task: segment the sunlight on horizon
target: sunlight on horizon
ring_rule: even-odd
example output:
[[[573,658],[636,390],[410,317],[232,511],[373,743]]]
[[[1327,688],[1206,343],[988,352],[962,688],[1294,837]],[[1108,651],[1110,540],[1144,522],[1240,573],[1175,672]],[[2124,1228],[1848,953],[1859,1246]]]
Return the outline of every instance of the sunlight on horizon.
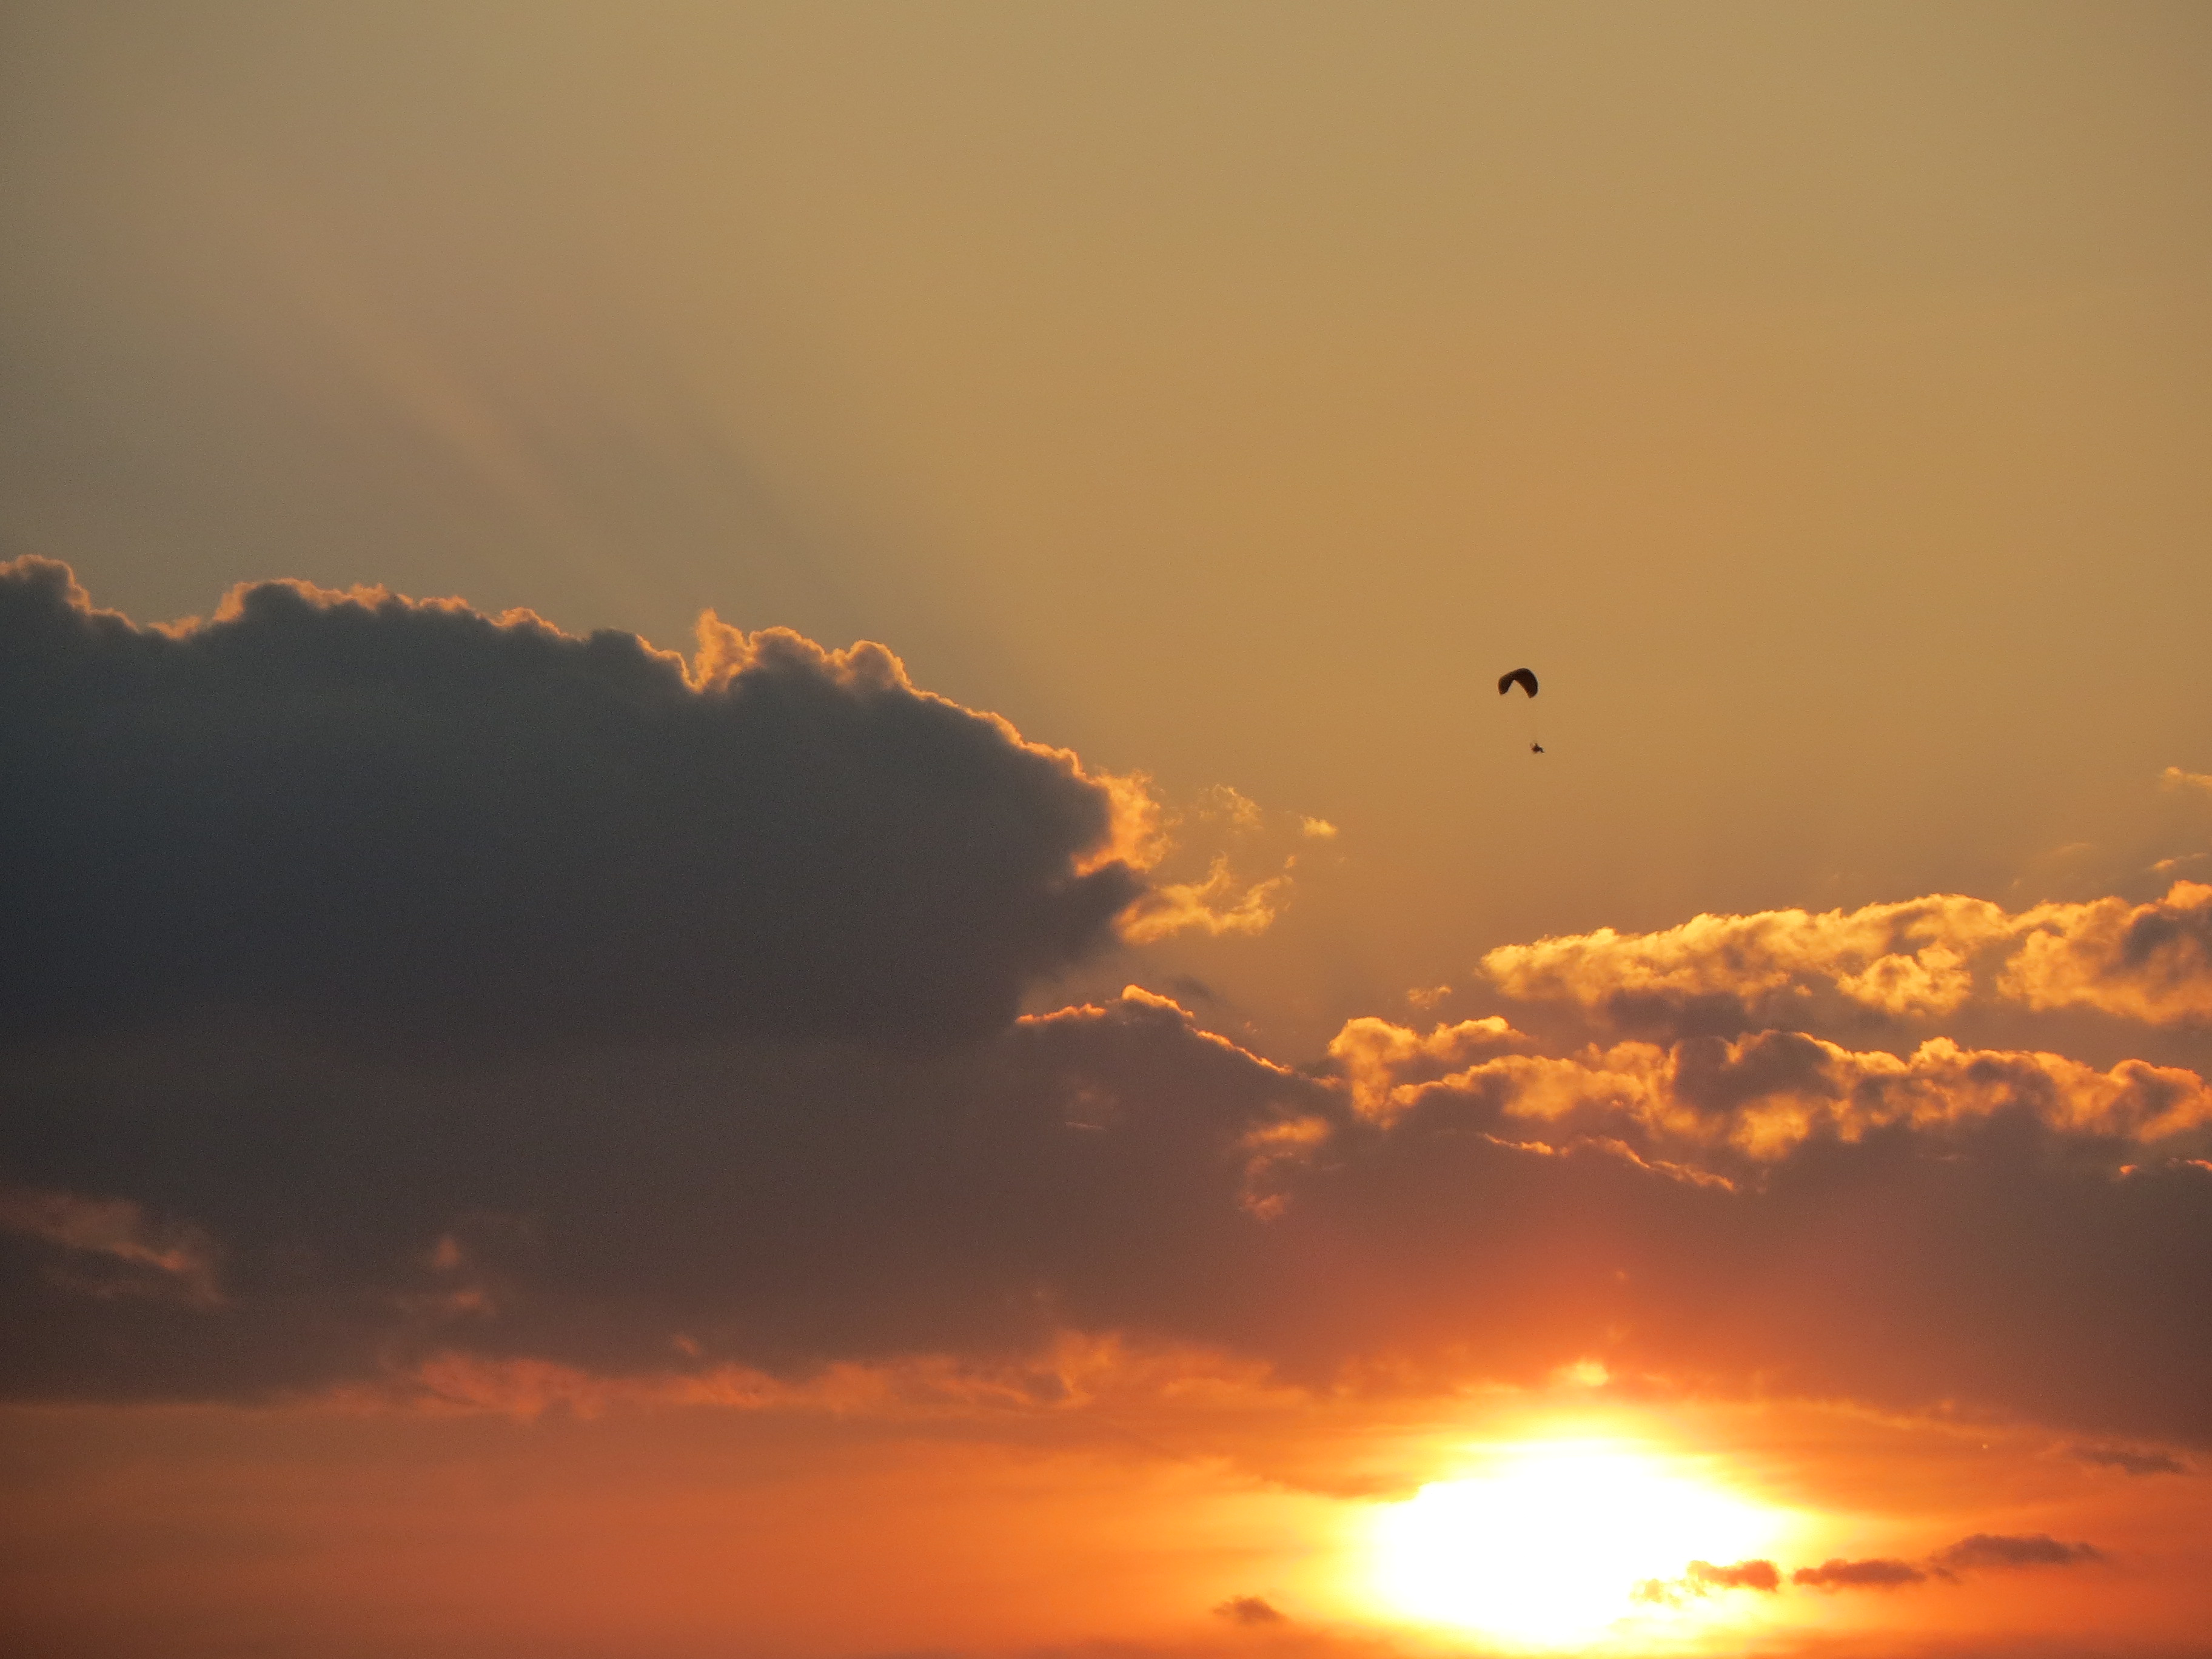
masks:
[[[1638,1585],[1680,1581],[1694,1559],[1724,1565],[1766,1554],[1786,1528],[1786,1516],[1685,1473],[1681,1462],[1619,1439],[1585,1438],[1534,1441],[1500,1449],[1480,1474],[1425,1485],[1412,1498],[1381,1510],[1372,1524],[1372,1589],[1395,1613],[1415,1621],[1473,1632],[1517,1648],[1541,1650],[1603,1644],[1616,1626],[1634,1619],[1639,1640],[1654,1633],[1646,1625],[1670,1626],[1683,1638],[1739,1619],[1746,1593],[1684,1594],[1673,1599],[1637,1599]]]

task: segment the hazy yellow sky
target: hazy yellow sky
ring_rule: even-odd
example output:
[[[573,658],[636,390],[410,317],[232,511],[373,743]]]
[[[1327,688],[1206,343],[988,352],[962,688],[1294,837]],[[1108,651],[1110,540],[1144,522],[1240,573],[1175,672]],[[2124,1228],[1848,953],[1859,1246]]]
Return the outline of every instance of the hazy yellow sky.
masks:
[[[695,613],[892,644],[923,684],[1180,793],[1216,784],[1340,825],[1341,867],[1312,868],[1268,955],[1204,952],[1199,975],[1316,1042],[1347,1012],[1466,973],[1471,946],[1596,924],[1660,926],[1694,908],[1844,902],[1953,887],[2030,897],[2112,884],[2166,763],[2203,765],[2212,377],[2212,26],[2197,6],[14,6],[5,27],[5,489],[10,549],[69,559],[103,601],[145,617],[201,613],[246,576],[378,582],[685,644]],[[1545,673],[1547,762],[1532,770],[1487,686],[1522,661]]]
[[[1517,1492],[1514,1448],[1600,1444],[1610,1491],[1735,1493],[1765,1519],[1705,1541],[1662,1528],[1613,1650],[2203,1651],[2212,1579],[2212,9],[2200,4],[13,3],[0,8],[0,1316],[31,1334],[1,1376],[3,1596],[52,1652],[389,1655],[1381,1654],[1509,1641],[1506,1626],[1419,1625],[1370,1559],[1380,1506],[1463,1479]],[[693,660],[263,580],[529,610],[572,636],[612,629]]]

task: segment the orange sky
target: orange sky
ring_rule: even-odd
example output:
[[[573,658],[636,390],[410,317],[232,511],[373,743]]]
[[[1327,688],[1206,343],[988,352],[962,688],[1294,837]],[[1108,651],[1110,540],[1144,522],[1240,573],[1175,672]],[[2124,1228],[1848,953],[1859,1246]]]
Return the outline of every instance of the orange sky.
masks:
[[[16,4],[0,22],[0,1632],[10,1650],[108,1656],[1106,1656],[1493,1652],[2212,1655],[2212,26],[2191,4],[716,6],[462,3],[358,8]]]

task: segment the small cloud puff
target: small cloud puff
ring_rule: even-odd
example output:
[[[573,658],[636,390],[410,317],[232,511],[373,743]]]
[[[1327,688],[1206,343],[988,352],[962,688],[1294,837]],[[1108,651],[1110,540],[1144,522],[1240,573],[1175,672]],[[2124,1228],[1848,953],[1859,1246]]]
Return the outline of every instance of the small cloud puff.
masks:
[[[1724,1566],[1700,1560],[1691,1560],[1684,1575],[1678,1579],[1649,1579],[1639,1583],[1632,1595],[1636,1601],[1661,1605],[1679,1605],[1687,1598],[1706,1596],[1719,1591],[1739,1589],[1771,1594],[1778,1591],[1781,1584],[1780,1570],[1770,1560],[1754,1559]]]
[[[1253,1595],[1240,1595],[1222,1602],[1211,1609],[1215,1615],[1241,1626],[1272,1626],[1287,1622],[1286,1616],[1263,1598]]]
[[[1269,929],[1289,902],[1298,855],[1283,850],[1284,827],[1257,804],[1229,785],[1218,785],[1202,792],[1188,807],[1171,812],[1152,805],[1152,836],[1141,868],[1158,871],[1184,837],[1204,842],[1227,838],[1232,848],[1207,852],[1205,874],[1169,880],[1163,871],[1120,921],[1117,930],[1124,942],[1141,945],[1187,933],[1212,937],[1259,934]],[[1296,817],[1297,835],[1304,839],[1333,838],[1336,827],[1316,817]],[[1249,872],[1255,862],[1273,873],[1256,876]]]

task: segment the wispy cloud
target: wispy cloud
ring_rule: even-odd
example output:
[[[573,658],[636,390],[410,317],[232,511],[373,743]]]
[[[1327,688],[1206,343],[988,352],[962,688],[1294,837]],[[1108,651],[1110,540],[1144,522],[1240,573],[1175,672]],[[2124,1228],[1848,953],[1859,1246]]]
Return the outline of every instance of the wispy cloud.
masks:
[[[214,1247],[203,1231],[185,1223],[156,1224],[142,1206],[128,1199],[86,1197],[69,1192],[0,1186],[0,1230],[56,1247],[73,1256],[89,1256],[124,1269],[92,1279],[70,1272],[66,1282],[96,1296],[172,1296],[204,1308],[222,1304]]]

